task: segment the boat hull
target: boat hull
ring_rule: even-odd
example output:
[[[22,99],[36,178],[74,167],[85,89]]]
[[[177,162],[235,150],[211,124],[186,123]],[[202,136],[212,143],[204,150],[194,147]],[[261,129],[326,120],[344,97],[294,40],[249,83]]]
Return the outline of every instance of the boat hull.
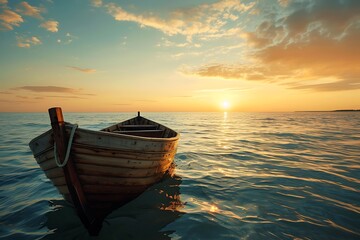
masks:
[[[110,127],[101,131],[94,131],[78,128],[75,133],[71,147],[70,158],[73,162],[83,191],[88,203],[89,207],[95,210],[109,210],[129,202],[143,192],[150,186],[159,181],[169,169],[173,162],[177,147],[179,135],[170,129],[167,136],[154,138],[150,137],[134,136],[124,134],[114,133],[115,127]],[[53,184],[68,202],[72,202],[63,169],[56,164],[54,152],[54,142],[52,129],[30,141],[29,145],[38,164]],[[71,125],[67,125],[66,130],[67,136],[70,136],[71,129]],[[129,124],[126,122],[116,125],[116,126]],[[158,124],[157,128],[166,128]]]

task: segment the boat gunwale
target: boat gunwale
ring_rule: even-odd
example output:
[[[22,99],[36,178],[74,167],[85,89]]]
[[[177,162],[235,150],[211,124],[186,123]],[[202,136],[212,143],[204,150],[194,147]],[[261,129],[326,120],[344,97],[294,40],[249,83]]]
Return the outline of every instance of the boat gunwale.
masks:
[[[76,129],[84,134],[89,134],[94,137],[99,137],[99,136],[115,138],[120,140],[120,139],[128,141],[139,141],[148,142],[167,143],[176,142],[180,139],[180,134],[176,131],[175,131],[170,128],[148,119],[144,118],[154,124],[156,124],[172,131],[176,134],[174,137],[160,137],[162,138],[154,137],[147,137],[131,135],[116,133],[100,130],[93,130],[82,128],[78,128]],[[52,134],[52,129],[49,129],[38,136],[32,139],[29,143],[30,149],[33,149],[35,142],[50,135],[50,139]],[[91,146],[98,149],[100,148],[104,150],[112,150],[131,151],[128,149],[114,148],[100,147],[96,145],[89,145],[87,144],[83,146]],[[35,153],[33,152],[35,158],[40,156],[50,149],[51,147]],[[72,124],[66,121],[67,132]],[[121,124],[131,119],[114,124],[116,125]],[[76,142],[75,139],[74,144],[83,145]],[[109,127],[114,126],[113,124]],[[151,150],[147,152],[152,152]],[[153,152],[158,152],[157,150]],[[166,152],[168,151],[163,151]]]
[[[164,126],[164,127],[173,131],[177,134],[173,137],[168,138],[166,137],[157,138],[153,137],[146,137],[130,135],[118,133],[109,132],[100,130],[93,130],[82,128],[77,128],[76,132],[77,131],[82,131],[94,134],[99,134],[105,136],[113,136],[121,138],[124,138],[132,140],[144,140],[148,141],[165,142],[177,141],[180,137],[179,133],[169,128]],[[48,134],[52,134],[52,129],[49,129],[49,130],[32,139],[29,143],[30,146],[37,140]],[[67,127],[68,126],[72,123],[67,123]],[[123,122],[118,123],[119,124]]]
[[[169,142],[178,140],[180,138],[180,134],[177,132],[169,128],[167,128],[175,132],[177,134],[173,137],[168,138],[166,137],[147,137],[131,135],[118,133],[102,131],[93,131],[95,132],[105,133],[104,135],[110,134],[110,136],[119,136],[134,140],[134,139],[145,140],[162,142],[163,141]],[[83,129],[81,130],[92,131],[94,130]]]

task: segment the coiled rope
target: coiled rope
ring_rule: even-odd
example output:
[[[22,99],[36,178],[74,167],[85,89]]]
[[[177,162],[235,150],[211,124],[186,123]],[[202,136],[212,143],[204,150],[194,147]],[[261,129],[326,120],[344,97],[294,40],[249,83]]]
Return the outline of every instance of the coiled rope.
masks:
[[[75,132],[78,127],[78,125],[73,123],[72,128],[70,135],[68,144],[67,149],[63,163],[60,163],[58,159],[58,156],[56,144],[54,141],[54,151],[55,161],[58,167],[62,167],[66,166],[67,162],[68,162],[72,145],[73,139]]]

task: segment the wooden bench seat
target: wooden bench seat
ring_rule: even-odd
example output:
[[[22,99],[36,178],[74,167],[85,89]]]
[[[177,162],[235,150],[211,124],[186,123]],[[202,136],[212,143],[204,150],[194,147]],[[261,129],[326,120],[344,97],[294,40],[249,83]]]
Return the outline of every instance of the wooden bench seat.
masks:
[[[122,130],[120,131],[113,131],[113,133],[123,134],[137,136],[148,137],[152,137],[159,138],[163,137],[164,130],[129,130]]]
[[[157,128],[157,126],[155,125],[121,125],[119,126],[118,126],[120,130],[156,130]]]

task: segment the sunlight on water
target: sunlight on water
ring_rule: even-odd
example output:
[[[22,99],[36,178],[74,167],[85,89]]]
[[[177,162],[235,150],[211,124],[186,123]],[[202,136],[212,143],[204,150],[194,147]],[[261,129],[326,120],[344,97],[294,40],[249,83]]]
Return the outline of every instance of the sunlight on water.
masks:
[[[110,214],[104,223],[99,239],[292,239],[359,239],[360,213],[360,113],[241,113],[224,112],[220,113],[142,113],[147,117],[179,131],[182,135],[175,160],[176,166],[175,174],[150,188],[135,200]],[[0,238],[11,239],[87,239],[88,235],[72,208],[67,204],[38,167],[27,144],[34,137],[50,128],[47,114],[20,114],[0,113],[0,129],[4,137],[0,138],[0,224]],[[64,113],[66,120],[95,131],[135,115],[130,113],[121,114],[105,113]]]

